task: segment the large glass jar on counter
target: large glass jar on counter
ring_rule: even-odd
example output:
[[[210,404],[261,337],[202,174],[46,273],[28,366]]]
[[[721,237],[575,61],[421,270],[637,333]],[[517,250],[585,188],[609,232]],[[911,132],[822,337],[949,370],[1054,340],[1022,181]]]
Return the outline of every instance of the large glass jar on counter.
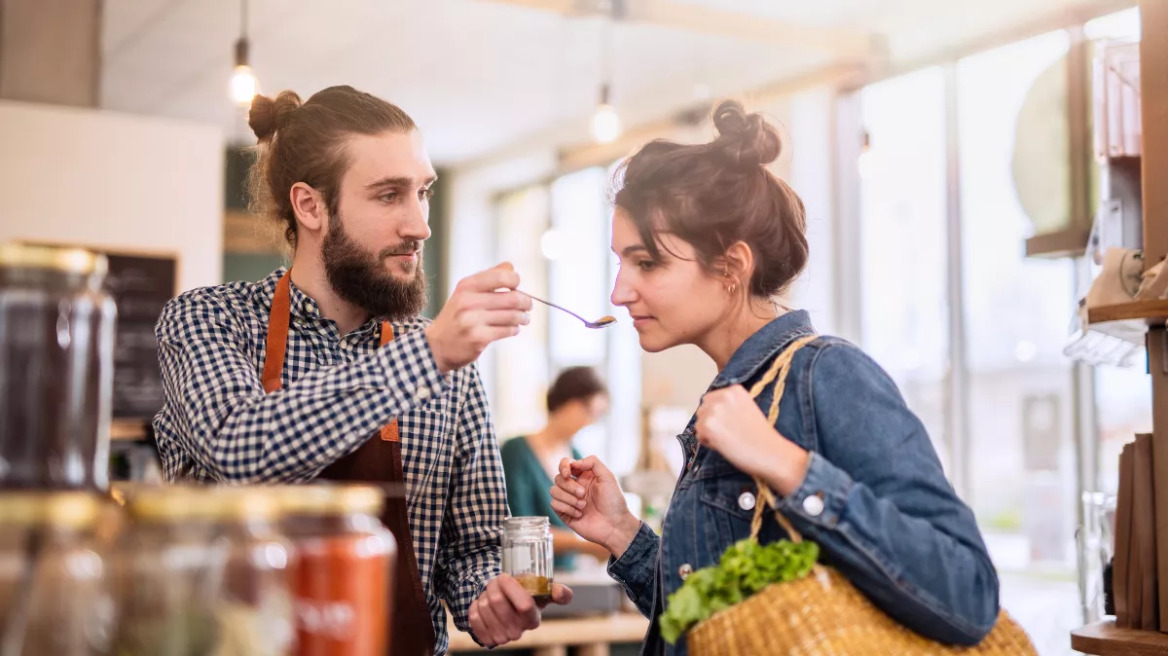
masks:
[[[120,656],[291,656],[294,641],[293,616],[288,576],[290,547],[274,529],[278,511],[271,494],[260,488],[167,487],[135,490],[126,501],[135,526],[127,535],[116,556],[119,627],[114,652]]]
[[[102,287],[107,268],[106,257],[85,250],[2,243],[0,247],[0,488],[106,488],[108,484],[109,432],[113,371],[115,304]]]
[[[108,595],[106,564],[93,537],[101,510],[101,503],[96,496],[81,492],[55,493],[0,493],[0,651],[5,656],[100,656],[108,653],[114,618],[114,607]]]
[[[382,493],[374,487],[315,484],[277,488],[284,516],[283,531],[293,545],[293,590],[297,622],[297,655],[302,656],[383,656],[386,652],[390,630],[392,581],[396,555],[396,544],[391,532],[378,520],[383,503]]]

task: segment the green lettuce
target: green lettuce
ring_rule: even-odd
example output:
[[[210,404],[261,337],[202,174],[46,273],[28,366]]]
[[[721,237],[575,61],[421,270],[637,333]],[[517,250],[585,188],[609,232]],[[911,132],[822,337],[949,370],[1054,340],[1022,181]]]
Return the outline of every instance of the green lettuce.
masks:
[[[722,556],[718,564],[695,571],[687,577],[683,585],[668,598],[666,609],[660,619],[660,626],[663,638],[671,644],[676,643],[683,633],[701,621],[752,596],[770,584],[796,580],[808,576],[819,555],[819,546],[810,542],[794,543],[788,540],[781,540],[764,546],[749,538],[735,543]]]

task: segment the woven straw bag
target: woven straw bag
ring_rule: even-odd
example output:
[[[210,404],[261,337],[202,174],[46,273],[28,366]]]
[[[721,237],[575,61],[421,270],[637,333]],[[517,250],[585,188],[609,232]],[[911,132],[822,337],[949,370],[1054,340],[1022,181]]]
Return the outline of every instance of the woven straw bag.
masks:
[[[698,623],[685,635],[691,656],[909,656],[963,654],[974,656],[1035,656],[1036,652],[1025,632],[1003,610],[989,635],[975,647],[953,647],[929,640],[901,625],[877,608],[844,577],[832,568],[816,565],[812,573],[800,580],[771,584],[755,595]],[[776,359],[767,373],[750,391],[755,398],[774,380],[775,388],[768,416],[770,423],[775,424],[787,374],[795,352],[817,336],[812,335],[798,340]],[[775,505],[775,498],[766,485],[756,478],[759,492],[751,533],[752,539],[757,540],[766,507]],[[776,509],[775,516],[795,543],[803,538]]]

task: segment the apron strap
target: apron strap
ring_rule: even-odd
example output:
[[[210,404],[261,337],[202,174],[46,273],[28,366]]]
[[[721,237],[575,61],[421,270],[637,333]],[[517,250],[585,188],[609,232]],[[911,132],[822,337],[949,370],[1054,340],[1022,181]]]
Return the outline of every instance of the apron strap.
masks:
[[[290,269],[279,279],[272,301],[265,352],[265,360],[262,381],[265,392],[270,393],[280,389],[282,385],[281,379],[289,330],[291,298]]]

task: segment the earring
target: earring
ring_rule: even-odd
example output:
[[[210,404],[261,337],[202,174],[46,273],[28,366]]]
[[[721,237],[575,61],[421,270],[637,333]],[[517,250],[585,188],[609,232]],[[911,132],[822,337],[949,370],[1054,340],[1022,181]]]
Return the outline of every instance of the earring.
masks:
[[[736,292],[737,285],[736,283],[729,283],[725,288],[728,295],[732,295]]]

